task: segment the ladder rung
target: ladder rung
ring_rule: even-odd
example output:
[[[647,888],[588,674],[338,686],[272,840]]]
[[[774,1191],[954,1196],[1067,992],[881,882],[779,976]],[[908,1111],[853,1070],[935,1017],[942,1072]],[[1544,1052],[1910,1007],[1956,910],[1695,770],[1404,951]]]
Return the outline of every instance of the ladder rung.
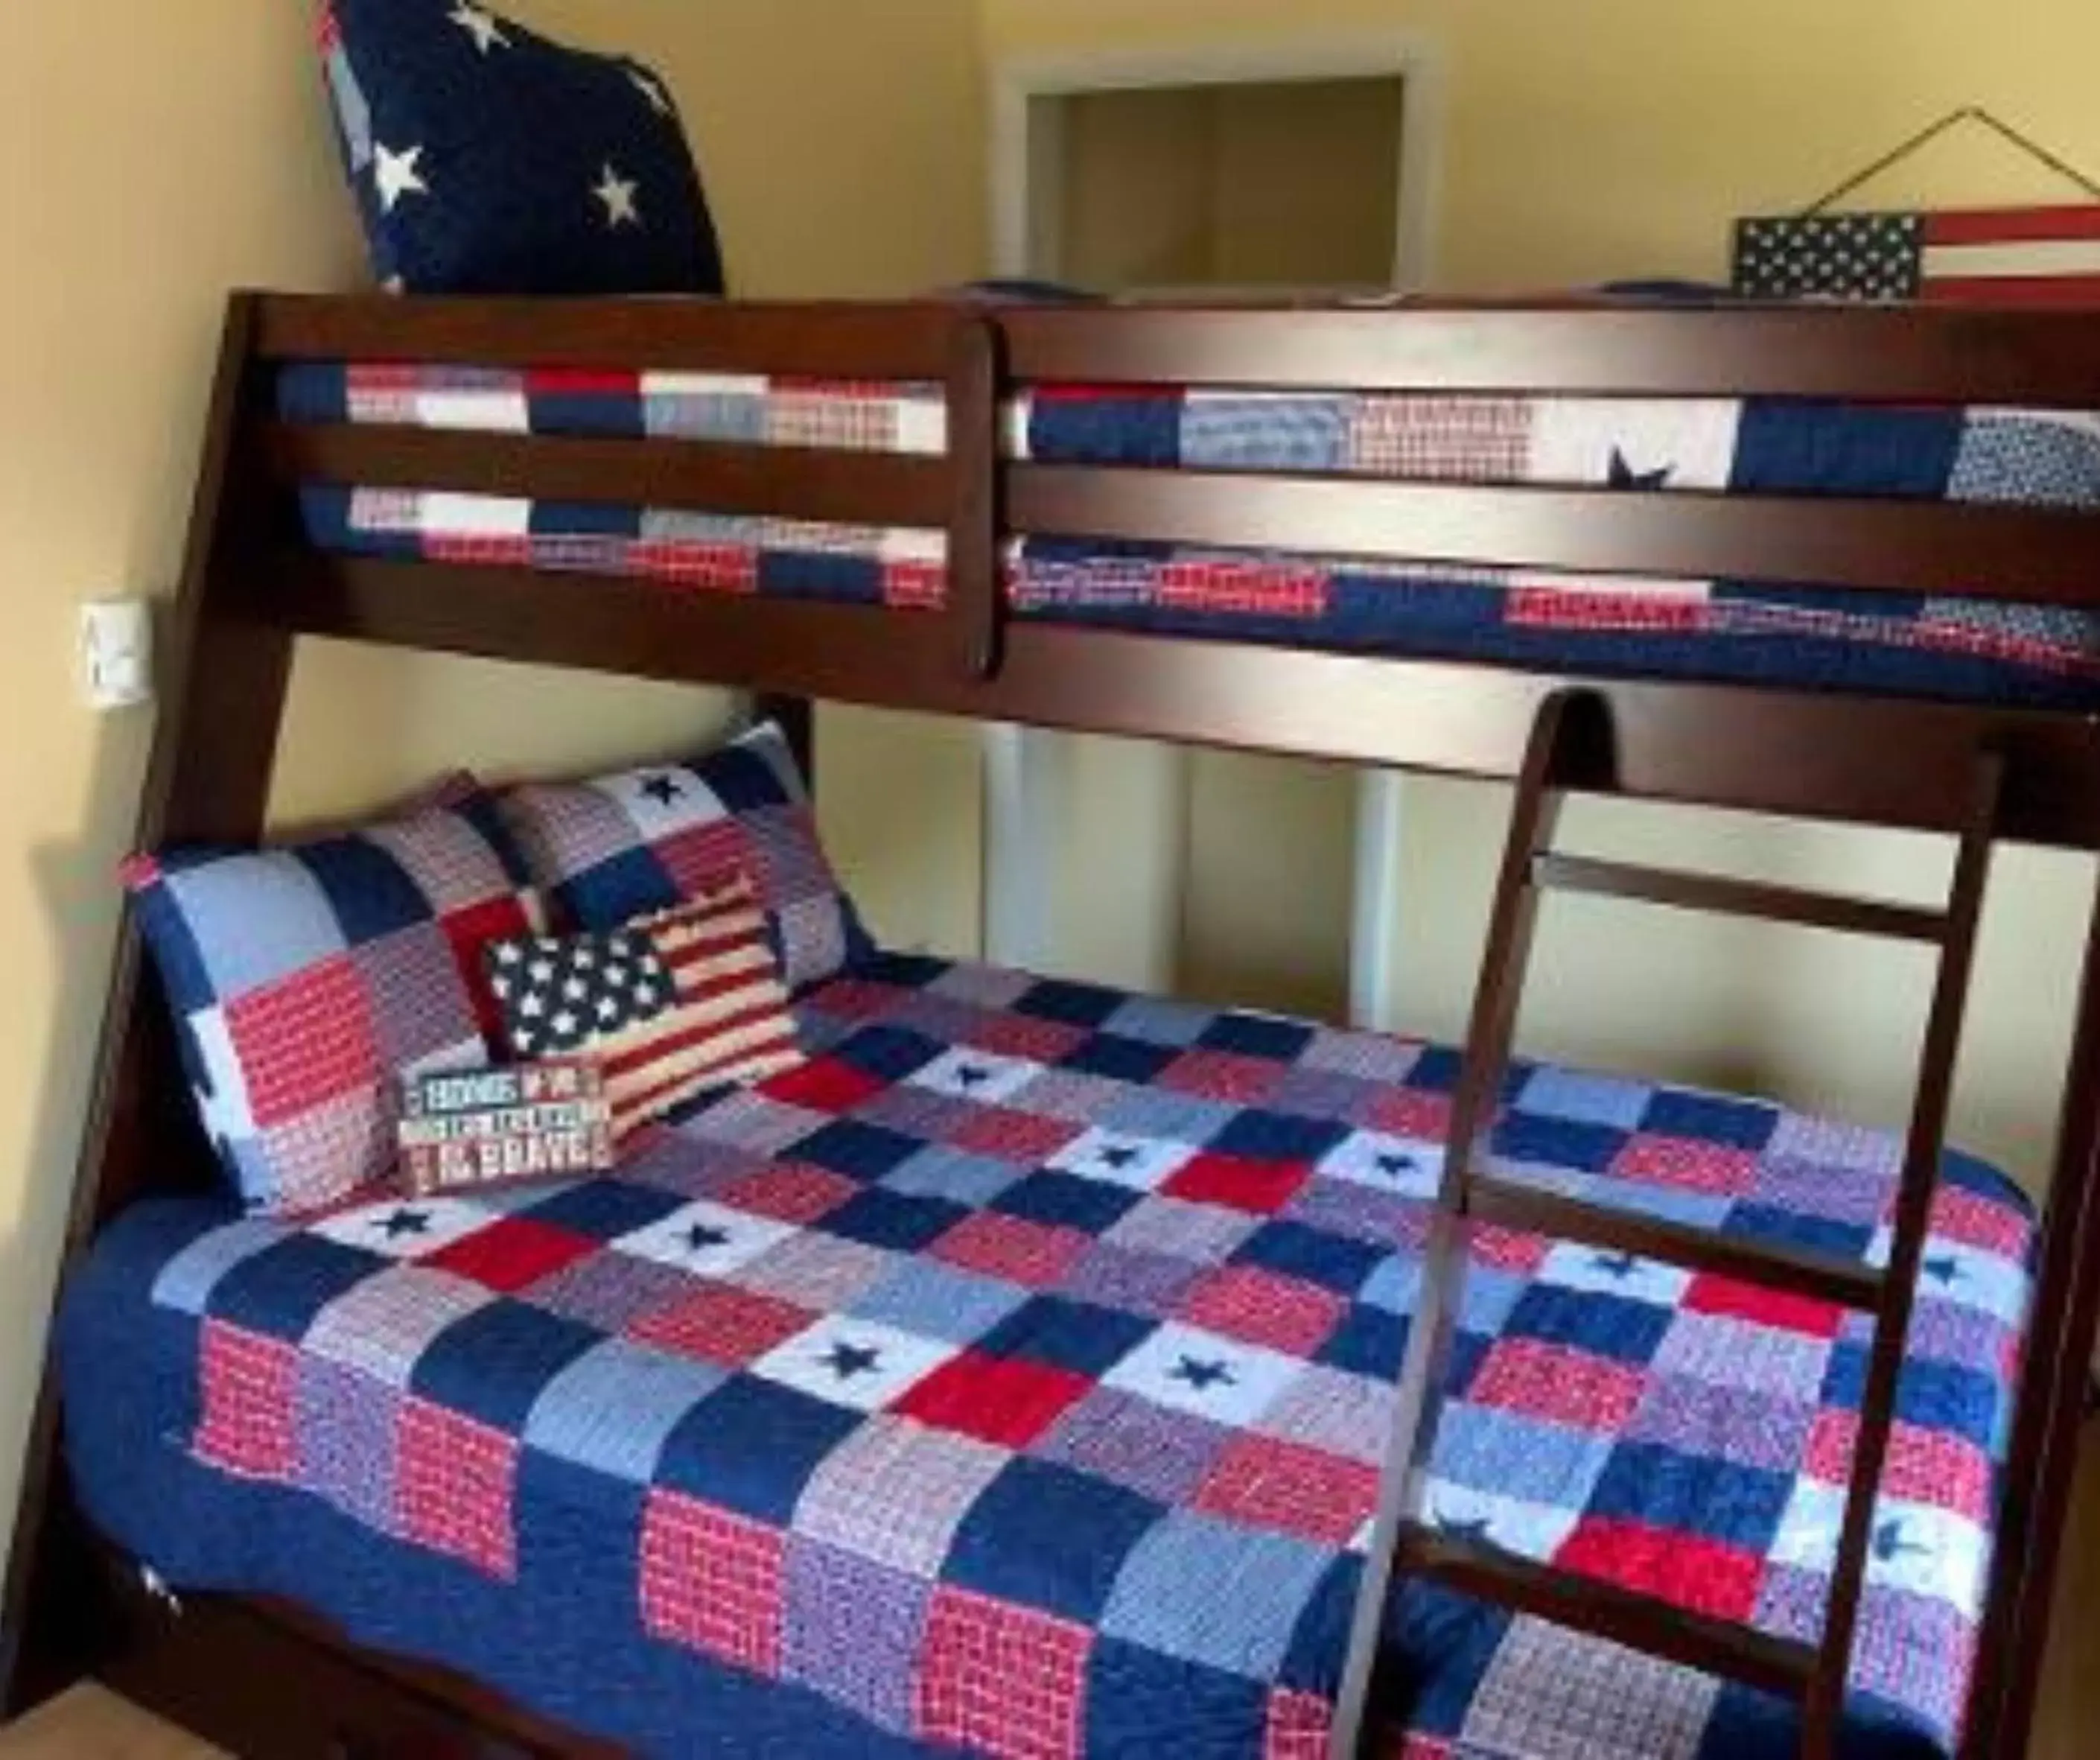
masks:
[[[1793,1246],[1754,1241],[1595,1204],[1545,1189],[1476,1174],[1466,1184],[1466,1209],[1476,1220],[1520,1233],[1538,1234],[1701,1272],[1852,1309],[1879,1312],[1886,1282],[1882,1271],[1859,1263]]]
[[[1808,1645],[1689,1612],[1610,1583],[1564,1572],[1483,1545],[1412,1526],[1401,1537],[1402,1568],[1461,1594],[1602,1638],[1688,1667],[1797,1700],[1802,1696],[1816,1666],[1816,1651]]]
[[[1944,911],[1688,871],[1665,870],[1549,852],[1533,858],[1533,883],[1542,888],[1634,900],[1677,907],[1796,924],[1863,935],[1938,943],[1945,941],[1948,921]]]

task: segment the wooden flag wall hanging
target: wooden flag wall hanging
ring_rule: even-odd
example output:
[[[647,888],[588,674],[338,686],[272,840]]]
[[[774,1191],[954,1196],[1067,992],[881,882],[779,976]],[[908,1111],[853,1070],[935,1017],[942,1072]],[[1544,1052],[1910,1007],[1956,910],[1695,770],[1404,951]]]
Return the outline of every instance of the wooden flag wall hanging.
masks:
[[[1762,299],[1915,300],[2007,307],[2100,307],[2100,204],[2001,209],[1854,214],[1820,213],[1745,219],[1736,227],[1732,285],[1738,295]]]

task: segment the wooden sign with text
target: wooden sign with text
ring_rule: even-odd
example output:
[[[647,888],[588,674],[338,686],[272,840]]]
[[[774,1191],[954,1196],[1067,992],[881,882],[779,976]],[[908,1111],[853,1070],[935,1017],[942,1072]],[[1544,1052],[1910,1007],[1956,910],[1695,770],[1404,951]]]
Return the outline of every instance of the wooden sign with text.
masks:
[[[584,1175],[607,1169],[614,1160],[611,1108],[601,1070],[593,1063],[565,1061],[520,1065],[478,1071],[435,1074],[405,1078],[399,1139],[404,1180],[416,1196],[475,1189],[501,1183]]]

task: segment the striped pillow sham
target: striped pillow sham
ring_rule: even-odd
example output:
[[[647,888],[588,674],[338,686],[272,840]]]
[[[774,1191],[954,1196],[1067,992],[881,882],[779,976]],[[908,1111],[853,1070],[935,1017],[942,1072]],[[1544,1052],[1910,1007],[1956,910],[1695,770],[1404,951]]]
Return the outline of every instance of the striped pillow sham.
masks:
[[[501,1012],[509,1048],[521,1060],[583,1057],[597,1062],[606,1075],[615,1140],[717,1088],[762,1080],[803,1061],[785,988],[754,886],[740,871],[700,891],[687,903],[611,931],[511,939],[490,946],[485,955],[490,986]]]

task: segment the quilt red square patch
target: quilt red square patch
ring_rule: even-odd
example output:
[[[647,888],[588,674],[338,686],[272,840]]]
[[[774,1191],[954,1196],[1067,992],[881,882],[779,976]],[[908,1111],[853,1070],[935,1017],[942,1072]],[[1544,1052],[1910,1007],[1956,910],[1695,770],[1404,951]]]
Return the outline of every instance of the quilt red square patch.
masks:
[[[1842,1322],[1844,1310],[1827,1302],[1703,1273],[1695,1277],[1686,1290],[1681,1306],[1688,1312],[1735,1318],[1775,1329],[1797,1332],[1822,1339],[1835,1339]]]
[[[1375,1511],[1379,1485],[1378,1468],[1318,1449],[1251,1433],[1231,1444],[1198,1491],[1194,1506],[1251,1527],[1274,1529],[1336,1549],[1346,1545]]]
[[[827,1114],[842,1114],[851,1111],[883,1090],[886,1084],[882,1079],[835,1059],[818,1058],[763,1083],[760,1091],[770,1100]]]
[[[771,1164],[729,1185],[721,1194],[724,1202],[739,1211],[802,1226],[814,1223],[854,1198],[863,1188],[845,1176],[805,1163],[785,1162]]]
[[[208,1319],[201,1330],[200,1377],[202,1410],[193,1445],[199,1457],[214,1467],[247,1477],[279,1481],[291,1480],[298,1463],[293,1417],[300,1352],[290,1343]]]
[[[988,1211],[973,1215],[947,1232],[929,1250],[934,1256],[963,1268],[1039,1289],[1057,1283],[1092,1243],[1092,1237],[1078,1230]]]
[[[1202,1275],[1183,1299],[1177,1317],[1219,1334],[1308,1358],[1324,1343],[1346,1313],[1348,1304],[1340,1295],[1318,1286],[1250,1265],[1225,1265]]]
[[[813,1312],[775,1297],[703,1278],[694,1278],[692,1292],[669,1306],[643,1315],[627,1329],[629,1338],[726,1368],[742,1368],[806,1329],[818,1317]]]
[[[1270,1059],[1220,1051],[1192,1050],[1185,1052],[1158,1074],[1157,1087],[1242,1105],[1256,1105],[1270,1098],[1284,1078],[1289,1066]]]
[[[1559,1550],[1553,1563],[1559,1567],[1668,1601],[1674,1606],[1719,1619],[1745,1621],[1755,1612],[1763,1579],[1765,1562],[1757,1555],[1696,1534],[1635,1523],[1585,1517]]]
[[[1262,1160],[1218,1153],[1200,1154],[1162,1185],[1162,1193],[1191,1202],[1211,1204],[1257,1215],[1274,1215],[1283,1208],[1311,1177],[1310,1167],[1304,1162]]]
[[[404,1538],[462,1560],[493,1577],[509,1581],[516,1576],[514,1502],[518,1440],[427,1401],[412,1398],[401,1410],[395,1493],[396,1512]]]
[[[660,1488],[651,1493],[645,1512],[642,1543],[640,1597],[644,1624],[652,1634],[770,1678],[780,1673],[785,1614],[784,1568],[786,1537],[780,1531]]]
[[[1748,1150],[1695,1139],[1644,1133],[1629,1139],[1615,1158],[1611,1170],[1614,1176],[1652,1185],[1674,1188],[1718,1196],[1740,1196],[1755,1189],[1759,1157]]]
[[[893,1409],[897,1414],[931,1426],[1018,1450],[1027,1448],[1094,1385],[1088,1376],[1050,1365],[968,1353],[942,1366],[912,1388]]]
[[[920,1738],[1004,1760],[1075,1760],[1082,1752],[1087,1671],[1094,1637],[1086,1628],[1047,1614],[945,1586],[936,1592],[929,1611],[915,1680],[915,1732]]]
[[[1949,1511],[1982,1525],[1988,1521],[1992,1504],[1991,1462],[1984,1452],[1965,1439],[1898,1422],[1891,1428],[1881,1494]],[[1827,1408],[1818,1413],[1810,1432],[1803,1469],[1814,1479],[1833,1486],[1848,1486],[1859,1428],[1857,1413]]]
[[[600,1250],[598,1242],[528,1218],[500,1217],[486,1227],[450,1244],[423,1262],[430,1267],[450,1272],[503,1294],[516,1294]]]
[[[1641,1402],[1649,1378],[1643,1369],[1580,1350],[1560,1347],[1519,1337],[1504,1337],[1493,1345],[1473,1378],[1467,1397],[1476,1405],[1499,1408],[1600,1433],[1616,1434],[1626,1427]]]
[[[1084,1131],[1083,1124],[994,1105],[977,1106],[949,1133],[951,1145],[977,1154],[997,1158],[1024,1166],[1048,1162]]]

